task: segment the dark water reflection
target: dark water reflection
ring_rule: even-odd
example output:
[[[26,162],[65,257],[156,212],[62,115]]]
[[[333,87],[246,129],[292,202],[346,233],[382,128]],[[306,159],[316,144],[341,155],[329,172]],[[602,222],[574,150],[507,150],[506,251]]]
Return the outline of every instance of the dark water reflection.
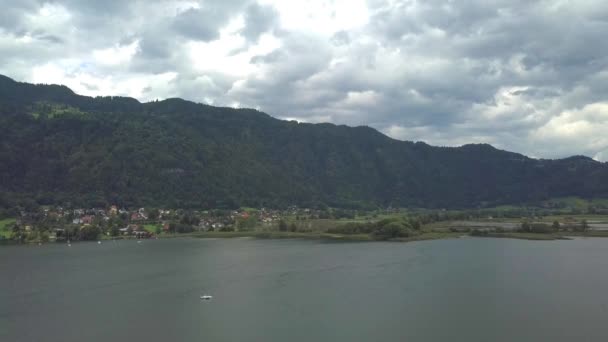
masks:
[[[332,243],[292,240],[220,240],[178,239],[137,243],[133,241],[107,242],[101,245],[80,242],[69,248],[64,245],[0,247],[0,341],[402,341],[608,341],[608,239],[582,239],[571,241],[533,241],[465,238],[453,240],[406,243]],[[209,293],[215,297],[210,301],[201,301],[198,296]]]

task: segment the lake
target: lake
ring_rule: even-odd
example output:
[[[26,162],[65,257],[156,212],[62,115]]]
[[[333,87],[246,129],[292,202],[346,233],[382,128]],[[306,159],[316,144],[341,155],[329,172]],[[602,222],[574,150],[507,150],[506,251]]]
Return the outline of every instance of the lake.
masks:
[[[578,239],[570,241],[534,241],[480,238],[457,239],[403,243],[378,242],[348,243],[296,240],[210,239],[172,239],[151,241],[107,241],[100,245],[95,243],[51,244],[40,246],[0,246],[0,341],[306,341],[607,341],[608,334],[608,239]],[[204,294],[212,294],[213,300],[203,301],[198,298]]]

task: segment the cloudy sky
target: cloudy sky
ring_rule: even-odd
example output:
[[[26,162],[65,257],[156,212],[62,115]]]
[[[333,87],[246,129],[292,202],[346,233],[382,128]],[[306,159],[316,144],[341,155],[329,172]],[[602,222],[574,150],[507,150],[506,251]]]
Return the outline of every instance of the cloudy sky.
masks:
[[[582,154],[604,161],[608,158],[608,1],[602,0],[329,0],[299,1],[277,0],[128,1],[118,0],[91,1],[81,0],[43,1],[33,0],[0,0],[0,72],[19,81],[64,84],[84,95],[128,95],[143,101],[175,97],[217,105],[257,108],[279,118],[302,121],[371,126],[394,138],[450,146],[481,142],[536,157],[548,158]]]

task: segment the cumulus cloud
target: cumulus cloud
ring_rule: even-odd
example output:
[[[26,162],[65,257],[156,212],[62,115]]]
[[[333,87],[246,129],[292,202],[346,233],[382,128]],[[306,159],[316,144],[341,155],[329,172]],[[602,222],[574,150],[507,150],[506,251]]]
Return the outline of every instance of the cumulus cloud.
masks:
[[[301,121],[373,126],[394,139],[419,140],[438,145],[459,145],[472,142],[487,142],[499,147],[538,157],[561,157],[580,153],[602,160],[608,159],[608,141],[601,136],[608,124],[608,45],[604,43],[608,25],[608,2],[597,0],[578,2],[551,0],[475,0],[463,2],[444,0],[316,0],[303,3],[274,0],[221,0],[140,1],[32,0],[16,1],[0,0],[0,73],[25,81],[66,84],[77,92],[89,95],[130,95],[143,101],[176,96],[209,104],[258,108],[280,118],[294,118]]]
[[[257,41],[262,34],[274,28],[277,22],[278,14],[272,5],[260,5],[256,3],[252,3],[247,8],[244,14],[245,25],[241,32],[244,37],[251,41]]]

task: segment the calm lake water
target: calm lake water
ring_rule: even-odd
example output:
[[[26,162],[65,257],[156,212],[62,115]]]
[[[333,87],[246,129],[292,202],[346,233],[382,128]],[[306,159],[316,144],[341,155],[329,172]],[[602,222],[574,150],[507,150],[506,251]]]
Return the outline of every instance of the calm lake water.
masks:
[[[228,239],[224,240],[178,239],[136,242],[77,243],[72,245],[10,246],[0,247],[0,341],[330,341],[608,341],[608,239],[581,239],[570,241],[539,241],[463,238],[451,240],[406,243],[333,243],[314,241]],[[201,294],[213,294],[213,301],[200,301]]]

